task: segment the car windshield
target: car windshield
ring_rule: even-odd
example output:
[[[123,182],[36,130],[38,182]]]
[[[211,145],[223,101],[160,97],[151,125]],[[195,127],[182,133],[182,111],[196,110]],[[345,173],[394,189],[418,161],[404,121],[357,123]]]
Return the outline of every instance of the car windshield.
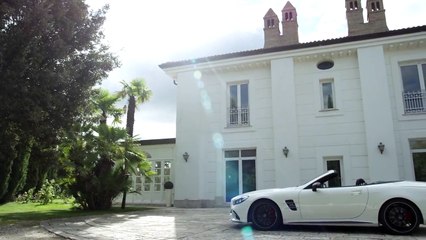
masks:
[[[300,186],[304,186],[307,185],[306,188],[308,189],[312,188],[312,184],[316,182],[318,182],[324,187],[339,187],[342,185],[336,183],[339,182],[338,176],[337,172],[333,171],[329,171],[328,173],[321,176],[313,179],[309,181],[302,185]]]
[[[347,185],[343,186],[340,184],[339,175],[335,172],[332,173],[323,175],[322,177],[316,179],[316,180],[317,181],[313,182],[315,180],[313,179],[299,186],[306,186],[306,190],[312,188],[312,184],[316,182],[320,183],[321,187],[325,188],[340,187],[348,187],[359,186],[368,185],[383,184],[390,183],[401,182],[400,180],[396,181],[379,181],[368,183],[362,178],[359,178],[352,184]],[[306,184],[311,183],[308,185]]]

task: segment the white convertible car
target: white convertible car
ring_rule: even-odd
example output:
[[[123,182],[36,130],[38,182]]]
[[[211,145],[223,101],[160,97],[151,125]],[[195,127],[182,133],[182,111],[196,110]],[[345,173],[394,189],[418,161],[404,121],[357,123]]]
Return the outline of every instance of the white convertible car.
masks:
[[[336,177],[337,173],[332,170],[301,186],[288,188],[262,190],[245,193],[231,199],[231,220],[240,223],[252,223],[253,227],[259,230],[269,230],[284,224],[302,225],[307,224],[311,225],[382,226],[388,231],[394,234],[409,234],[416,230],[424,221],[426,214],[426,183],[410,181],[378,182],[367,184],[360,178],[354,186],[336,187],[327,187],[328,181]]]

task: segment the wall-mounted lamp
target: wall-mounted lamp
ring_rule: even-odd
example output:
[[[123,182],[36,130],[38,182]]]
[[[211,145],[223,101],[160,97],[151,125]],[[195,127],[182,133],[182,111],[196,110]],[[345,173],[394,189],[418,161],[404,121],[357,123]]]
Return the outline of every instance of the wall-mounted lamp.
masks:
[[[183,156],[184,159],[187,163],[189,156],[189,155],[186,151],[182,156]]]
[[[385,147],[385,146],[381,141],[378,146],[378,148],[381,154],[383,154]]]
[[[286,158],[288,157],[289,149],[285,146],[283,149],[283,153]]]

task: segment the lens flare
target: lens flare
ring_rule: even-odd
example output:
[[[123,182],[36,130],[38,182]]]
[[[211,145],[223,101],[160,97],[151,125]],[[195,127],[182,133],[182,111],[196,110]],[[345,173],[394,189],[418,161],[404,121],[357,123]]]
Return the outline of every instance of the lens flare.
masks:
[[[251,227],[252,226],[246,226],[242,228],[241,233],[242,236],[244,240],[254,240],[253,231]]]
[[[222,149],[224,145],[224,143],[223,136],[219,133],[214,133],[212,137],[212,138],[215,148],[220,149]]]
[[[202,74],[201,71],[197,70],[193,73],[194,78],[200,80],[202,78]]]
[[[203,81],[199,80],[198,82],[197,80],[197,87],[200,89],[204,89],[205,85]]]
[[[200,93],[201,99],[201,103],[204,109],[207,113],[211,113],[212,109],[212,106],[210,98],[206,90],[202,90]]]

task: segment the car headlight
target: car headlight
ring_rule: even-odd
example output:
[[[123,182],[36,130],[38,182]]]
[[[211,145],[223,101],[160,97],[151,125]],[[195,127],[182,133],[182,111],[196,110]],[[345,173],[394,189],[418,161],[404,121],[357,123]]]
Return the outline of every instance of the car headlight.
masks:
[[[242,196],[237,198],[233,200],[233,205],[237,205],[242,203],[248,199],[250,197],[246,195],[242,195]]]

